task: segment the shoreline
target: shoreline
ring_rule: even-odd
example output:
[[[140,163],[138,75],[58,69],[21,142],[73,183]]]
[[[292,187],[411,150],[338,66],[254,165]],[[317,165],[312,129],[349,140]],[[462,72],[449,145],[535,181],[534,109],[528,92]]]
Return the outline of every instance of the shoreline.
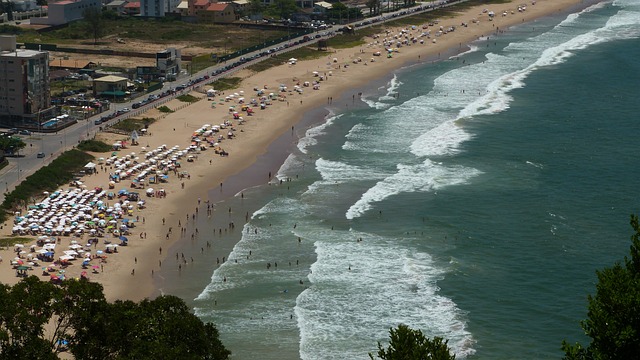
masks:
[[[314,104],[310,112],[300,116],[298,121],[294,123],[296,135],[289,136],[288,132],[284,132],[272,142],[268,149],[253,164],[228,178],[227,181],[244,179],[243,185],[234,186],[233,191],[219,192],[214,186],[208,191],[210,195],[209,199],[215,204],[228,201],[239,196],[245,189],[265,185],[267,181],[262,181],[264,174],[270,171],[275,175],[293,150],[300,139],[304,137],[307,130],[325,122],[328,116],[335,116],[345,111],[353,110],[353,107],[333,106],[318,102]],[[474,38],[469,41],[458,46],[452,46],[439,53],[433,52],[428,52],[419,59],[403,58],[400,64],[374,78],[357,79],[349,86],[344,87],[340,93],[337,103],[352,106],[351,93],[358,94],[361,88],[373,88],[372,83],[385,87],[397,71],[409,71],[412,66],[428,66],[436,62],[452,60],[455,56],[470,51],[470,44],[481,39]],[[552,16],[571,12],[579,8],[583,8],[600,1],[594,0],[587,3],[583,0],[570,1],[562,2],[570,5],[558,8],[554,7],[552,11],[542,14],[527,22],[533,22],[541,17]],[[220,249],[214,249],[214,256],[228,256],[233,248],[242,238],[242,233],[226,235]],[[191,304],[194,298],[198,296],[211,280],[201,283],[202,286],[195,291],[187,291],[183,288],[175,292],[181,296],[186,296],[187,303]],[[189,248],[189,244],[177,242],[172,247],[173,252]],[[367,106],[356,97],[355,108]],[[273,166],[267,170],[261,160],[268,160]],[[510,27],[522,24],[516,22],[508,26],[504,32],[508,32]],[[164,292],[157,289],[154,296]],[[517,2],[512,2],[504,5],[517,5]],[[271,148],[275,146],[279,151],[273,152]],[[490,36],[499,36],[499,34],[491,33]],[[258,205],[252,211],[259,210]],[[217,269],[221,263],[212,268]],[[284,143],[278,145],[279,141]],[[164,289],[163,285],[158,287]],[[251,209],[248,214],[252,214]]]
[[[306,87],[304,94],[288,94],[287,103],[277,101],[264,112],[259,110],[242,125],[237,125],[237,139],[226,140],[220,144],[231,154],[226,158],[217,158],[210,149],[198,156],[206,158],[184,166],[194,179],[184,181],[186,191],[181,189],[178,180],[165,185],[169,197],[164,199],[149,198],[147,211],[136,212],[143,220],[130,236],[131,244],[116,255],[110,256],[103,275],[98,273],[94,279],[102,284],[107,300],[124,299],[136,301],[158,295],[163,289],[162,282],[181,270],[158,265],[170,261],[174,253],[189,243],[177,230],[169,234],[169,226],[178,229],[184,220],[185,228],[193,233],[195,221],[185,220],[184,215],[204,214],[208,204],[214,206],[213,216],[217,218],[227,210],[214,208],[220,201],[233,198],[244,189],[266,183],[269,179],[268,173],[275,175],[297,140],[303,137],[307,128],[301,129],[306,113],[326,111],[327,95],[338,97],[341,102],[349,103],[349,92],[357,93],[359,88],[388,77],[396,71],[410,66],[446,60],[449,52],[453,53],[481,37],[495,35],[495,27],[504,29],[543,17],[587,6],[587,2],[580,0],[538,0],[534,6],[529,4],[526,12],[500,16],[498,10],[492,23],[482,16],[482,8],[503,9],[514,9],[521,3],[515,2],[471,7],[451,18],[441,19],[441,25],[458,27],[461,21],[469,21],[468,28],[459,27],[456,31],[439,37],[437,43],[414,44],[400,49],[393,59],[380,58],[366,66],[351,61],[361,56],[366,64],[370,53],[381,46],[371,44],[372,38],[365,39],[370,43],[348,49],[341,49],[315,60],[300,61],[295,65],[284,65],[247,76],[238,88],[247,91],[268,84],[271,92],[281,82],[293,87],[293,78],[310,81],[315,79],[311,71],[333,72],[316,92]],[[191,132],[204,123],[214,123],[229,115],[223,105],[212,111],[208,101],[201,100],[158,121],[151,126],[151,135],[140,139],[141,147],[148,141],[157,146],[161,144],[186,143]],[[213,247],[213,256],[226,257],[236,243],[229,239]],[[104,170],[99,174],[86,177],[85,182],[88,186],[105,185]],[[12,284],[17,281],[12,271],[2,272],[1,282]],[[12,254],[11,249],[1,252],[3,258],[8,259]],[[167,106],[176,107],[181,104],[173,99]],[[144,239],[137,236],[140,231],[148,234]],[[339,114],[344,108],[338,105],[335,112]],[[476,24],[469,20],[476,17],[481,20]],[[129,151],[139,152],[140,148],[132,147]],[[395,28],[391,33],[398,33],[401,28]],[[215,161],[215,165],[207,164],[207,160]],[[206,200],[198,206],[198,198]],[[330,62],[335,56],[340,62]],[[295,140],[286,144],[286,138]],[[233,214],[242,218],[243,214]],[[292,126],[295,130],[289,135]],[[316,120],[322,122],[323,116]]]

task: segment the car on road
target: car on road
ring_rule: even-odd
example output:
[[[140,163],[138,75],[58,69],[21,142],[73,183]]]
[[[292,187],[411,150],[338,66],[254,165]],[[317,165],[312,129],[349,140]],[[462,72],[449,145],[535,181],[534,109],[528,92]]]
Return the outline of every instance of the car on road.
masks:
[[[20,129],[19,134],[24,135],[31,135],[31,131],[27,130],[21,130]]]
[[[37,158],[45,158],[45,156],[46,156],[44,152],[38,152],[37,154]]]

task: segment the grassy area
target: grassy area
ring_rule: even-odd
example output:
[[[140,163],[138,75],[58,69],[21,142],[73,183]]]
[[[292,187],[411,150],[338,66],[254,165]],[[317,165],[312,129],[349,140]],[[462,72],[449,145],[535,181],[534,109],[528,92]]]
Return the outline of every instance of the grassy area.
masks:
[[[78,80],[59,80],[57,81],[51,81],[50,84],[51,95],[55,96],[65,91],[74,90],[83,90],[85,91],[91,87],[92,85],[90,81]]]
[[[187,94],[179,96],[175,99],[177,99],[182,102],[187,102],[192,103],[200,100],[202,99],[197,97]]]
[[[12,237],[8,238],[0,238],[0,247],[6,248],[11,247],[12,247],[17,244],[25,244],[30,242],[33,241],[33,238],[21,237]]]
[[[135,118],[131,118],[121,121],[111,126],[115,129],[126,131],[126,132],[139,131],[144,128],[155,122],[155,119],[146,117],[141,119]]]
[[[242,78],[236,77],[233,77],[229,78],[223,78],[216,81],[212,83],[213,88],[217,90],[218,91],[223,91],[231,89],[234,89],[238,87],[242,80]]]
[[[173,113],[174,111],[170,109],[170,108],[165,105],[158,107],[157,110],[163,113]]]
[[[78,145],[78,149],[83,151],[98,152],[103,153],[112,151],[112,146],[101,141],[95,140],[82,140]]]
[[[189,65],[189,71],[192,73],[196,73],[199,71],[215,65],[217,64],[217,59],[212,59],[210,54],[206,54],[194,57]]]
[[[307,46],[309,47],[304,47],[285,53],[270,57],[260,62],[250,66],[247,69],[258,72],[280,65],[284,63],[290,58],[295,58],[299,60],[317,59],[327,55],[326,51],[319,51],[317,47],[311,46]]]
[[[116,19],[106,19],[103,27],[104,35],[98,42],[101,46],[115,43],[117,38],[123,39],[125,44],[117,48],[127,48],[127,41],[139,41],[168,46],[174,46],[178,43],[209,49],[214,53],[233,52],[240,49],[261,44],[287,35],[287,31],[279,29],[253,29],[217,24],[191,23],[170,19],[155,19],[123,16]],[[75,44],[86,45],[93,45],[93,36],[86,29],[82,21],[77,21],[64,28],[48,32],[39,33],[34,30],[5,25],[0,26],[0,34],[18,34],[18,42],[57,44],[67,46]],[[138,51],[134,46],[127,50]]]

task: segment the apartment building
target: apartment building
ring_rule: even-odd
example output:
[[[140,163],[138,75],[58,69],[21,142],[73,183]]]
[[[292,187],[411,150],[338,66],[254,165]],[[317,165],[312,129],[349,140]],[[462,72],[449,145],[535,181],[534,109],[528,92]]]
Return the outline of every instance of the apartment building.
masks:
[[[37,124],[39,113],[49,113],[52,109],[51,104],[49,82],[49,52],[16,48],[16,36],[1,35],[0,40],[0,121],[4,124]]]

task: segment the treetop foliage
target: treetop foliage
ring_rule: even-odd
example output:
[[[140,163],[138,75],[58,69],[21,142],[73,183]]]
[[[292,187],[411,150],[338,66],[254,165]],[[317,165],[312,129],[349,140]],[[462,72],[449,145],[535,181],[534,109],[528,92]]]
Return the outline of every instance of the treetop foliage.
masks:
[[[58,353],[69,352],[77,359],[188,359],[227,360],[230,354],[220,341],[217,330],[212,323],[205,324],[193,314],[182,300],[173,296],[161,296],[153,300],[146,299],[138,303],[127,301],[108,303],[105,299],[101,285],[83,280],[68,280],[59,285],[41,281],[32,275],[12,287],[0,283],[0,359],[58,359]],[[46,324],[52,324],[53,330],[45,331]]]
[[[401,324],[396,328],[389,329],[390,337],[389,347],[385,348],[378,342],[378,347],[377,358],[384,360],[455,360],[455,355],[452,355],[448,345],[448,340],[443,340],[443,338],[436,337],[432,340],[425,336],[421,330],[410,329],[407,325]],[[369,356],[372,360],[376,359],[371,353]]]
[[[596,360],[633,359],[638,358],[640,351],[640,226],[637,215],[632,215],[630,223],[635,233],[631,237],[630,257],[625,257],[623,264],[617,262],[611,267],[596,272],[598,280],[595,296],[588,296],[588,318],[580,323],[587,336],[591,338],[591,342],[586,348],[578,343],[571,345],[564,340],[562,347],[566,360]]]

